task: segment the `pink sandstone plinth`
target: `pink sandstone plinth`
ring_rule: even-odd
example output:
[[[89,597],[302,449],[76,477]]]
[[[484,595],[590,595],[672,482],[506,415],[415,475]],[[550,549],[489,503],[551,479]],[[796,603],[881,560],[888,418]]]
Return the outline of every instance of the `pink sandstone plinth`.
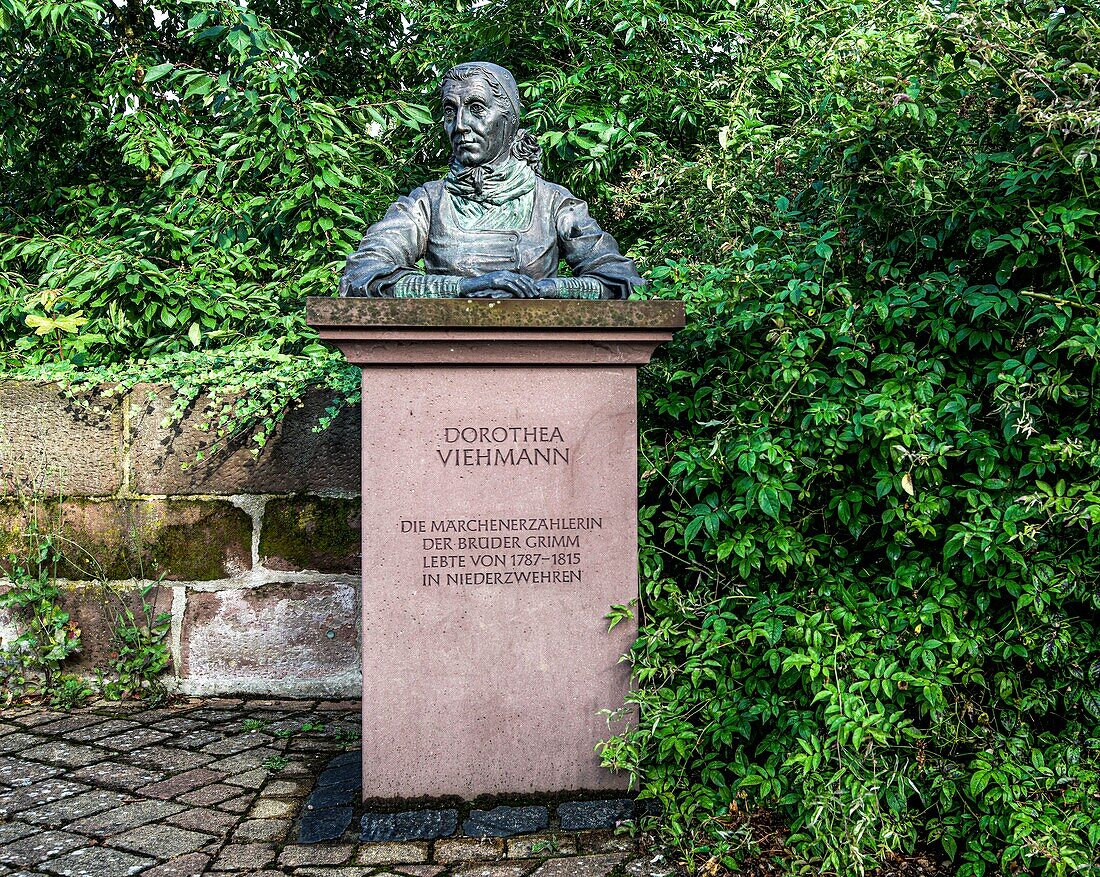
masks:
[[[363,798],[393,800],[626,789],[627,777],[601,768],[596,747],[637,715],[623,704],[630,687],[629,665],[621,660],[636,634],[636,625],[624,622],[609,633],[606,612],[637,597],[637,457],[636,370],[683,322],[683,306],[674,302],[637,302],[309,299],[308,321],[363,369],[363,589],[362,594]]]

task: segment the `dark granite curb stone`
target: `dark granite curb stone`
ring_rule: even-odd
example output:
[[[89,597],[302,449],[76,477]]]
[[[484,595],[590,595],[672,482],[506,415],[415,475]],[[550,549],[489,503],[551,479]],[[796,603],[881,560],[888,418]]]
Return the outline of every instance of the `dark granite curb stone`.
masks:
[[[469,837],[509,837],[520,834],[533,833],[547,828],[549,824],[549,812],[546,806],[532,806],[518,807],[500,806],[488,811],[476,809],[472,810],[463,824],[463,833]]]
[[[614,799],[595,801],[571,802],[561,804],[557,810],[562,831],[573,831],[595,829],[610,829],[622,822],[632,820],[634,816],[634,801],[630,799]]]
[[[458,813],[456,809],[431,810],[431,809],[393,813],[364,813],[361,822],[361,842],[429,840],[452,836],[457,829]]]

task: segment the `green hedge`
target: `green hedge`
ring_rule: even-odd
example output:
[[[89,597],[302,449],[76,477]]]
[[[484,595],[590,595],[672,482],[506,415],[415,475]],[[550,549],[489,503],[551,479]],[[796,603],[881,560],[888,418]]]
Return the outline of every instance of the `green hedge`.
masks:
[[[752,850],[751,808],[776,809],[789,822],[792,860],[826,873],[853,874],[898,850],[943,849],[960,873],[1100,873],[1100,561],[1099,234],[1099,189],[1096,19],[1040,3],[982,4],[941,15],[928,6],[891,29],[865,12],[798,47],[784,36],[759,69],[776,90],[758,88],[755,106],[735,105],[736,122],[706,172],[727,187],[727,204],[745,213],[716,264],[678,256],[651,270],[659,295],[686,298],[690,321],[644,386],[644,627],[634,653],[642,687],[640,729],[607,749],[607,760],[636,769],[700,854],[734,859]]]

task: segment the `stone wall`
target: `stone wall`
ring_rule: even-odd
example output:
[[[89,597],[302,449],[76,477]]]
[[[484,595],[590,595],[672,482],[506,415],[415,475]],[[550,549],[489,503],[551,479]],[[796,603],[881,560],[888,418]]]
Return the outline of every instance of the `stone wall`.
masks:
[[[58,572],[68,607],[83,630],[85,644],[73,671],[102,667],[113,647],[107,619],[123,601],[140,607],[142,587],[156,584],[146,599],[171,615],[172,685],[186,694],[258,693],[285,696],[356,696],[360,693],[358,600],[360,560],[359,507],[360,460],[359,409],[345,411],[325,432],[312,431],[331,399],[321,392],[311,393],[289,416],[257,458],[243,440],[212,455],[213,441],[201,418],[202,399],[181,423],[170,424],[165,417],[173,400],[171,388],[150,386],[76,402],[48,383],[0,382],[0,556],[21,552],[33,527],[53,535],[64,556]],[[0,639],[13,635],[11,618],[0,618]]]

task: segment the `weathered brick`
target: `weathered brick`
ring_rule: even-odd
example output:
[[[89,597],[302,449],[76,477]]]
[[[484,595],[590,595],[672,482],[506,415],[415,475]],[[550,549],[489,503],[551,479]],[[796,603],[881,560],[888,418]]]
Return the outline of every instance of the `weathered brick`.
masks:
[[[357,689],[361,685],[358,672],[357,589],[347,582],[321,582],[313,583],[273,583],[254,588],[188,593],[182,628],[182,679],[194,694],[207,690],[221,691],[284,692],[290,687],[301,693],[340,694]]]
[[[354,574],[360,571],[361,510],[359,499],[336,499],[316,497],[296,497],[270,500],[265,506],[259,544],[259,552],[263,565],[269,569],[284,571],[299,570]]]
[[[354,847],[350,845],[288,845],[282,851],[279,858],[279,863],[288,867],[297,867],[309,865],[340,865],[346,863],[351,857],[354,851]]]
[[[505,847],[505,841],[500,838],[452,838],[436,841],[434,854],[437,862],[442,863],[454,863],[484,861],[498,859],[504,855]]]
[[[28,506],[12,499],[0,501],[0,555],[26,556],[30,544],[25,534],[32,530],[51,536],[62,559],[55,570],[58,577],[81,580],[155,579],[163,575],[168,580],[208,580],[228,577],[251,568],[252,520],[246,512],[225,501],[162,500],[92,501],[88,500],[44,501]]]
[[[122,412],[120,399],[98,394],[79,402],[65,397],[57,385],[37,382],[0,381],[0,493],[45,496],[104,496],[114,494],[122,484]]]
[[[512,837],[507,840],[507,857],[512,858],[526,858],[547,857],[565,855],[574,855],[577,851],[577,844],[574,836],[566,834],[557,834],[549,832]]]
[[[163,423],[172,401],[172,391],[166,387],[137,387],[131,396],[132,485],[138,492],[170,495],[202,493],[227,494],[336,490],[358,493],[360,481],[360,416],[358,407],[343,411],[328,428],[318,433],[312,430],[333,400],[331,393],[318,390],[307,392],[299,407],[288,413],[261,453],[255,457],[250,436],[245,436],[211,456],[210,449],[216,442],[211,430],[202,430],[207,399],[201,397],[182,421],[171,426]],[[198,452],[204,452],[204,460],[196,460]]]
[[[383,865],[427,863],[429,854],[428,842],[408,841],[406,842],[381,842],[365,844],[360,846],[357,860],[360,865]]]

